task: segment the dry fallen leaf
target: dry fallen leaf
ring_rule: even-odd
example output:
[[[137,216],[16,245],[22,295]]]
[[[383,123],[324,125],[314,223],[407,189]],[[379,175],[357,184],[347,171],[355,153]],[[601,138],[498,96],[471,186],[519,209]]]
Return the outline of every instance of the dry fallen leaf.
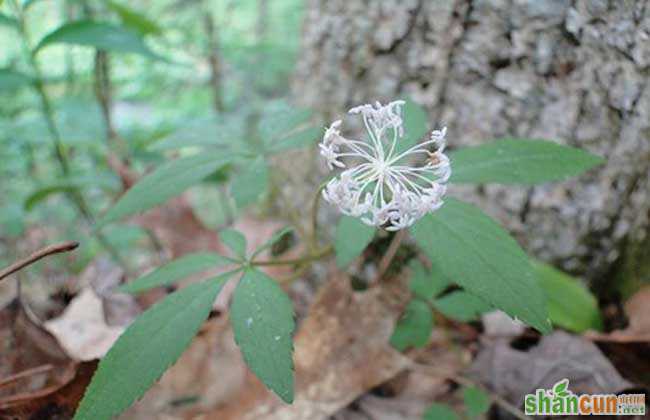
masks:
[[[640,342],[650,343],[650,286],[645,286],[628,299],[624,306],[624,310],[629,323],[625,329],[613,331],[607,334],[599,333],[591,331],[585,334],[586,337],[596,341],[603,341],[625,343]]]
[[[525,351],[512,348],[507,340],[497,340],[489,342],[479,353],[468,373],[482,383],[517,406],[521,406],[525,394],[532,393],[539,388],[551,388],[558,380],[569,378],[571,390],[576,393],[617,393],[632,385],[622,377],[610,362],[592,342],[580,336],[575,336],[561,331],[557,331],[550,335],[543,336],[537,345]]]
[[[103,357],[124,330],[125,326],[108,326],[105,319],[102,300],[91,288],[87,288],[74,298],[61,316],[45,322],[44,327],[55,336],[68,355],[77,360],[88,361]]]

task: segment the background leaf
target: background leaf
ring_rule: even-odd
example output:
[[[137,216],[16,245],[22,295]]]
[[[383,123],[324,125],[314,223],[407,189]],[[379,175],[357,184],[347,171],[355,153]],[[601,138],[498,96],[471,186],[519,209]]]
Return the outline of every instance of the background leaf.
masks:
[[[185,255],[159,267],[147,274],[137,279],[118,288],[118,292],[131,293],[139,293],[155,287],[164,286],[168,285],[185,278],[190,275],[202,272],[212,268],[232,263],[232,261],[220,255],[209,253],[195,253]]]
[[[293,310],[291,301],[277,283],[265,274],[255,269],[248,269],[235,290],[230,312],[235,338],[251,371],[271,390],[287,403],[292,403],[294,394],[293,361],[292,357],[293,349],[292,337],[295,325]]]
[[[512,237],[494,221],[477,208],[449,197],[442,208],[420,220],[411,230],[418,244],[438,270],[468,291],[485,300],[512,316],[520,319],[542,332],[550,332],[550,327],[544,294],[535,278],[527,256]]]
[[[149,387],[175,362],[188,345],[211,310],[213,303],[223,284],[223,281],[208,280],[204,282],[194,284],[168,296],[162,301],[153,306],[136,319],[120,337],[99,364],[98,368],[81,402],[74,419],[81,420],[109,419],[119,414],[144,394]]]
[[[420,348],[425,346],[429,341],[430,336],[433,329],[433,319],[431,311],[427,303],[419,299],[412,299],[408,304],[402,316],[399,320],[390,339],[391,345],[399,351],[403,351],[410,347]]]
[[[452,173],[450,182],[463,183],[475,183],[536,184],[551,181],[564,180],[580,174],[604,162],[603,159],[582,150],[542,140],[512,139],[502,139],[478,146],[461,149],[450,153],[450,159],[452,163]]]
[[[264,158],[261,156],[251,162],[245,164],[243,170],[236,174],[233,178],[231,186],[231,193],[238,207],[243,208],[258,201],[262,195],[267,191],[269,172],[268,166]]]
[[[476,417],[487,412],[490,407],[490,397],[481,389],[472,385],[472,387],[463,387],[463,400],[465,404],[468,416],[471,417]]]
[[[277,232],[267,241],[255,250],[251,258],[253,258],[258,255],[265,250],[270,248],[283,238],[286,235],[293,231],[293,227],[285,227]]]
[[[158,35],[162,34],[162,28],[142,14],[128,7],[113,1],[109,1],[108,4],[109,8],[115,12],[120,18],[120,19],[125,26],[135,30],[142,35],[150,34],[154,35]]]
[[[399,139],[394,152],[395,156],[413,146],[425,137],[429,128],[428,123],[429,118],[426,110],[421,106],[409,99],[407,99],[403,108],[404,136],[402,139]]]
[[[18,27],[18,23],[16,19],[7,15],[3,13],[0,13],[0,24],[1,26],[5,26],[13,28],[17,28]]]
[[[240,232],[234,229],[225,229],[219,232],[219,239],[238,257],[242,260],[246,258],[246,254],[247,242],[245,236]]]
[[[164,164],[143,178],[126,192],[106,214],[101,221],[101,225],[115,221],[123,217],[147,210],[179,194],[191,186],[199,182],[229,162],[231,157],[211,154],[201,154],[171,161]]]
[[[423,420],[459,420],[458,415],[454,412],[452,408],[445,404],[433,403],[425,412],[423,415]]]
[[[603,326],[601,316],[596,298],[576,279],[546,264],[534,262],[533,265],[541,286],[547,297],[549,315],[552,322],[571,331],[580,333],[590,329],[602,330]]]
[[[126,28],[103,22],[96,22],[88,20],[82,20],[65,24],[44,37],[36,48],[36,52],[50,45],[57,44],[68,44],[93,47],[104,50],[115,52],[139,54],[151,58],[159,59],[161,58],[150,50],[144,42],[137,34]]]
[[[284,151],[308,146],[316,142],[323,134],[323,129],[319,127],[308,127],[308,128],[300,130],[291,134],[286,137],[274,140],[269,144],[267,146],[269,153],[276,153]]]
[[[411,276],[409,286],[411,292],[415,295],[427,301],[431,300],[449,286],[450,282],[439,273],[435,273],[427,270],[421,262],[415,260],[410,264]]]
[[[454,291],[437,299],[433,303],[434,307],[441,313],[449,318],[464,322],[475,320],[484,313],[493,309],[489,304],[472,294],[464,291]]]
[[[375,232],[374,228],[363,223],[357,218],[349,216],[342,216],[339,220],[336,230],[335,237],[335,244],[336,262],[338,267],[342,267],[346,266],[359,256],[370,242],[374,236]]]
[[[31,84],[31,78],[21,73],[12,70],[6,69],[0,69],[0,90],[16,89],[21,87],[26,86]]]

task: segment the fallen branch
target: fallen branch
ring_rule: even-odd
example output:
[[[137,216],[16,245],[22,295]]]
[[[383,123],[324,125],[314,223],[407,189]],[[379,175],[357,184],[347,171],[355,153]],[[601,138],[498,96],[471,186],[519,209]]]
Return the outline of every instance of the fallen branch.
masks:
[[[41,259],[50,255],[72,251],[79,246],[79,242],[70,241],[69,241],[49,246],[41,249],[32,254],[24,259],[20,260],[0,271],[0,281],[12,274],[40,260]]]

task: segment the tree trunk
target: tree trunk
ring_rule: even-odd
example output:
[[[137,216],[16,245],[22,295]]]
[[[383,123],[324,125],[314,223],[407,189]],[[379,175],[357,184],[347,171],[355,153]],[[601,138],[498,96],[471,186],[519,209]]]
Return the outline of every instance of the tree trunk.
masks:
[[[611,279],[613,273],[630,269],[619,265],[632,263],[632,275],[637,280],[649,276],[647,262],[650,201],[650,9],[649,1],[565,0],[364,0],[309,0],[307,7],[302,50],[294,83],[297,98],[329,116],[342,114],[350,105],[409,97],[428,108],[433,126],[448,126],[450,148],[477,144],[505,136],[549,139],[606,157],[607,163],[578,179],[528,188],[492,185],[477,188],[455,187],[450,192],[472,201],[501,221],[534,256],[558,264],[567,270],[594,279]]]

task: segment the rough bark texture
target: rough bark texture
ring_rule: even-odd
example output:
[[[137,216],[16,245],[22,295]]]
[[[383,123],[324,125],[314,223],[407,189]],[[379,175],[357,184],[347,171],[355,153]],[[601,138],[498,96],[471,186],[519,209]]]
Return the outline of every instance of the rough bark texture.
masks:
[[[625,260],[632,264],[633,276],[647,276],[647,267],[641,267],[641,256],[648,245],[650,190],[650,9],[648,0],[574,0],[311,0],[308,4],[303,36],[303,48],[294,84],[298,99],[330,116],[343,113],[350,105],[409,96],[429,109],[433,124],[449,126],[449,142],[452,147],[472,145],[505,136],[548,139],[582,148],[607,158],[607,164],[575,180],[529,188],[492,185],[480,188],[456,187],[451,192],[474,202],[505,224],[533,255],[594,279],[601,279]]]

